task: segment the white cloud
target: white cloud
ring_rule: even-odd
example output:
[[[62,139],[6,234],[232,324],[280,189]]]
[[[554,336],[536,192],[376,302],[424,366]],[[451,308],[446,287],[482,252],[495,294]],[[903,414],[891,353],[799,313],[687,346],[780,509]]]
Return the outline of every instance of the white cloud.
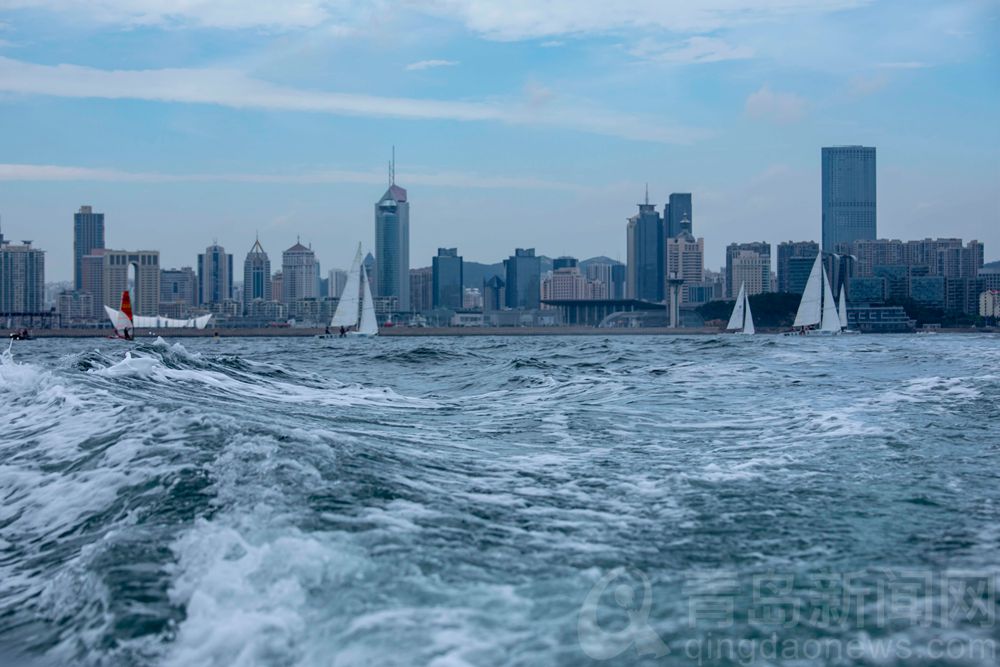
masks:
[[[500,122],[515,125],[554,127],[635,140],[665,143],[689,143],[708,135],[704,130],[670,125],[657,118],[637,116],[588,107],[586,103],[576,102],[570,107],[547,106],[543,111],[524,100],[477,102],[388,97],[291,88],[256,79],[236,70],[216,69],[105,70],[73,65],[41,65],[0,57],[0,92],[80,98],[129,99],[165,102],[218,105],[234,108],[321,112],[349,116]]]
[[[867,4],[869,0],[697,0],[633,0],[614,2],[603,0],[507,0],[500,2],[489,0],[433,0],[409,3],[426,11],[455,18],[472,30],[491,39],[504,41],[640,29],[705,32],[745,22],[797,13],[833,11]]]
[[[805,114],[807,106],[806,100],[800,96],[793,93],[775,92],[765,85],[749,96],[746,101],[745,108],[747,114],[754,118],[785,124],[800,120]]]
[[[452,60],[434,59],[416,61],[405,66],[405,70],[410,71],[416,71],[434,68],[457,66],[460,62]]]
[[[347,184],[382,185],[387,177],[380,171],[328,170],[281,174],[247,173],[192,173],[184,174],[59,165],[41,165],[10,163],[0,163],[0,181],[47,182],[132,182],[157,183],[214,182],[262,184]],[[584,189],[578,184],[526,177],[486,175],[464,172],[410,170],[397,173],[398,180],[414,186],[467,187],[489,189],[517,189],[574,191]]]
[[[314,27],[332,19],[331,8],[334,3],[324,0],[86,0],[4,0],[5,9],[44,9],[66,17],[98,23],[122,25],[173,25],[232,29],[253,28],[290,29]]]
[[[640,59],[658,62],[677,64],[706,63],[751,58],[754,53],[751,48],[733,46],[721,39],[701,36],[694,36],[680,43],[668,43],[650,38],[643,38],[629,51],[632,55]]]

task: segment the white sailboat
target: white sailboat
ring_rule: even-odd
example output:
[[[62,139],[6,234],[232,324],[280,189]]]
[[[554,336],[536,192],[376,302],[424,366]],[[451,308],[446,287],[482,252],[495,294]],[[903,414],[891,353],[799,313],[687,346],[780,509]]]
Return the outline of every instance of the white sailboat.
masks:
[[[848,329],[847,306],[845,287],[842,283],[839,296],[838,307],[838,314],[840,321],[842,334],[855,334],[860,333],[856,330],[852,330]]]
[[[745,288],[745,283],[742,283],[734,308],[727,326],[727,330],[736,330],[738,333],[751,335],[755,334],[755,328],[748,298]]]
[[[802,296],[793,326],[799,329],[804,333],[817,333],[831,335],[841,332],[841,323],[837,305],[834,300],[828,279],[822,265],[821,255],[817,255]]]
[[[359,243],[355,257],[349,270],[345,286],[330,324],[330,329],[339,330],[342,326],[350,335],[373,336],[379,332],[375,315],[374,303],[367,275],[362,264],[363,260],[361,243]]]

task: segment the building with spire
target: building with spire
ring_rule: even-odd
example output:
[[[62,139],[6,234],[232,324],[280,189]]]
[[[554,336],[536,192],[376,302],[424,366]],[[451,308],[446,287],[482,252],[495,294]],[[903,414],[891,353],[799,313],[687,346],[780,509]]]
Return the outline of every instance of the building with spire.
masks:
[[[271,265],[267,254],[261,245],[258,237],[247,254],[244,262],[243,283],[243,295],[244,311],[247,305],[258,299],[269,302],[273,300],[271,288]]]
[[[394,156],[389,171],[389,186],[384,194],[375,205],[375,248],[376,268],[374,286],[377,296],[384,297],[396,297],[399,311],[406,312],[410,311],[410,289],[409,285],[410,271],[409,244],[409,204],[406,190],[395,183]]]
[[[653,204],[649,204],[648,184],[646,190],[645,203],[639,205],[639,212],[627,220],[627,278],[628,298],[658,303],[663,301],[665,280],[664,265],[665,253],[663,220]]]

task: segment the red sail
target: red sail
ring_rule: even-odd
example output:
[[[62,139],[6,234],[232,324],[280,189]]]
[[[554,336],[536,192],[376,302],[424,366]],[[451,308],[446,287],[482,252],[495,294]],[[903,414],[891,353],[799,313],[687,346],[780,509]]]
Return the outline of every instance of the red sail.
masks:
[[[120,310],[131,322],[133,319],[133,315],[130,300],[130,295],[127,290],[123,291],[121,299],[121,306]]]

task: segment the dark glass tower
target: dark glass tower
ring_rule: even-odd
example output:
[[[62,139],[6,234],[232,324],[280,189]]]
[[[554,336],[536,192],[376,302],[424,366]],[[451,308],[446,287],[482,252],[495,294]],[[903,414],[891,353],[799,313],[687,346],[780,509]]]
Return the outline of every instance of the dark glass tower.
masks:
[[[81,206],[80,210],[74,216],[74,289],[79,290],[83,289],[82,261],[84,256],[91,255],[95,249],[105,249],[104,213],[94,213],[91,206]]]
[[[827,253],[837,253],[839,245],[858,240],[872,240],[876,238],[876,147],[852,146],[822,147],[822,250]]]
[[[437,256],[432,259],[432,304],[434,308],[445,308],[455,310],[461,309],[464,295],[463,274],[463,258],[459,255],[456,248],[439,248]]]

